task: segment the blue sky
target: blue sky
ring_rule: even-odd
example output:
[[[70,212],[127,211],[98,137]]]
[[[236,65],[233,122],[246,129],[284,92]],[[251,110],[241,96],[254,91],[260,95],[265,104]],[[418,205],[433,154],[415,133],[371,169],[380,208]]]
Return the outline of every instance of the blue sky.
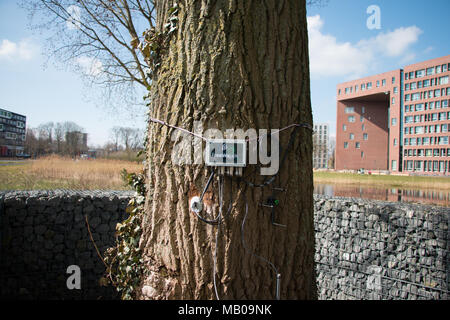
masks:
[[[337,83],[360,77],[396,69],[412,63],[450,54],[450,44],[448,32],[448,15],[450,4],[448,0],[419,1],[413,0],[370,0],[330,0],[325,6],[308,8],[309,35],[310,39],[311,87],[314,122],[329,122],[332,136],[335,131],[336,103],[335,89]],[[0,0],[0,108],[5,108],[26,115],[29,126],[35,127],[44,122],[74,121],[85,129],[89,134],[89,145],[103,144],[108,140],[110,127],[119,125],[145,128],[144,109],[140,112],[133,108],[133,117],[128,116],[129,112],[113,112],[106,106],[101,106],[97,88],[86,87],[78,74],[55,66],[51,63],[44,67],[45,59],[42,48],[44,36],[32,32],[28,27],[27,13],[16,5],[16,1]],[[378,5],[381,11],[381,29],[368,30],[366,23],[369,16],[365,10],[371,5]]]

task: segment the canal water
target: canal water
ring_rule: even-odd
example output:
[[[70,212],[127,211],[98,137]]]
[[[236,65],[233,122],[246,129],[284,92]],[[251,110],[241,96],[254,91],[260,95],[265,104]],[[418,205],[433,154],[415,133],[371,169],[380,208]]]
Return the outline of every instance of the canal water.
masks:
[[[375,188],[366,186],[344,185],[322,184],[314,183],[314,193],[317,194],[329,196],[362,198],[367,199],[380,200],[394,202],[411,202],[438,205],[448,207],[450,207],[450,191],[434,190],[417,190],[392,188],[388,189],[380,188]]]

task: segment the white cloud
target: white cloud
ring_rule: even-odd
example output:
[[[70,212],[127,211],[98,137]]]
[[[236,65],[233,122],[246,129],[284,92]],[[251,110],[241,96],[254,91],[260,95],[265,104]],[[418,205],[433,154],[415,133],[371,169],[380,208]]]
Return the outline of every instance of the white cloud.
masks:
[[[97,76],[101,74],[103,70],[103,65],[101,61],[97,59],[85,56],[81,56],[76,59],[76,62],[81,69],[86,75],[93,76]]]
[[[410,46],[418,41],[419,35],[423,33],[422,30],[415,26],[411,26],[406,28],[402,27],[395,30],[391,32],[385,33],[381,33],[374,38],[371,38],[367,40],[361,40],[358,44],[359,47],[367,50],[371,50],[371,52],[384,54],[385,56],[392,57],[399,57],[405,54],[408,50]]]
[[[15,60],[31,60],[36,54],[37,50],[37,46],[29,39],[24,39],[17,43],[11,41],[7,39],[3,39],[0,43],[0,59]]]
[[[381,59],[401,57],[403,61],[413,59],[415,55],[409,51],[411,46],[417,42],[422,30],[415,26],[406,27],[402,27],[390,32],[378,34],[376,37],[361,40],[357,43],[353,44],[349,42],[339,42],[334,36],[322,33],[322,29],[324,22],[319,15],[308,17],[308,24],[311,73],[313,77],[328,76],[345,76],[358,77],[371,71],[373,67],[383,60]]]

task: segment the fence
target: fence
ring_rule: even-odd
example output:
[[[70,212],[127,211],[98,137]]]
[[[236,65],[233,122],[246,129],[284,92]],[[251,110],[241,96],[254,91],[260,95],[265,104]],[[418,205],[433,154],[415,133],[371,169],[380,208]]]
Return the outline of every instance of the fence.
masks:
[[[360,199],[330,198],[316,196],[315,206],[316,260],[317,279],[320,299],[448,299],[449,278],[449,232],[448,228],[450,216],[449,208],[399,203],[387,203],[376,201],[364,201]]]
[[[449,236],[450,208],[401,203],[394,203],[356,199],[315,196],[316,270],[319,299],[448,299],[449,276]],[[57,191],[11,192],[0,194],[0,298],[16,297],[23,298],[78,299],[117,298],[112,288],[102,287],[98,282],[104,271],[104,267],[90,241],[84,219],[87,214],[94,239],[101,252],[114,244],[115,224],[125,218],[125,207],[133,192],[77,192],[61,190]],[[82,271],[82,290],[68,290],[66,286],[67,275],[66,270],[69,265],[79,265]]]

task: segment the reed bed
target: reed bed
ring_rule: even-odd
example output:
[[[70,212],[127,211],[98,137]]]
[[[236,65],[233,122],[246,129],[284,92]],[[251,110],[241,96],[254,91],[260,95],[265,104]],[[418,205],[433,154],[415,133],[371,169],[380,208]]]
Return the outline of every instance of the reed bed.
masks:
[[[57,156],[48,156],[34,160],[30,160],[23,164],[17,165],[9,165],[0,167],[0,190],[24,190],[57,189],[96,190],[126,190],[131,189],[124,182],[121,177],[121,172],[124,168],[129,172],[139,172],[143,168],[142,164],[134,162],[119,160],[99,159],[83,160]]]

